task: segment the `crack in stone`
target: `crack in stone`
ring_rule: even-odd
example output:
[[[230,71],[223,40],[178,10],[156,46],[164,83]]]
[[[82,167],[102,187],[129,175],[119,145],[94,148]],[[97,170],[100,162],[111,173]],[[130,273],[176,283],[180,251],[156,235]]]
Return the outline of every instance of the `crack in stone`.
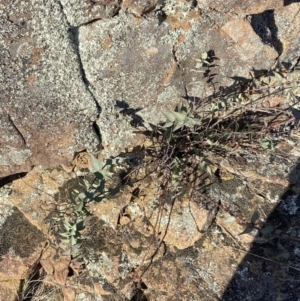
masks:
[[[27,144],[25,139],[22,133],[17,126],[14,121],[12,117],[8,111],[4,108],[5,111],[7,115],[7,117],[12,126],[18,135],[21,139],[25,147],[26,146],[27,148]]]
[[[94,19],[90,21],[83,24],[81,24],[77,26],[72,26],[68,20],[66,13],[65,13],[63,5],[60,0],[57,0],[57,4],[58,3],[65,18],[67,25],[68,25],[69,37],[75,53],[76,53],[79,66],[79,68],[83,82],[88,92],[89,92],[93,99],[97,108],[98,113],[96,119],[98,119],[102,110],[100,105],[90,88],[92,85],[88,79],[87,78],[85,70],[83,66],[83,65],[80,53],[79,44],[79,29],[80,27],[97,21],[101,19]],[[95,126],[96,122],[94,120],[93,124],[93,128],[100,141],[102,141],[99,127]]]
[[[89,24],[99,20],[100,19],[95,19],[93,20],[75,27],[70,24],[67,17],[66,13],[65,13],[63,5],[60,0],[58,0],[58,3],[64,16],[65,16],[66,22],[69,28],[69,38],[73,47],[74,50],[77,56],[79,67],[81,73],[82,79],[87,89],[91,95],[97,107],[99,113],[100,115],[101,109],[100,105],[98,102],[96,98],[90,88],[92,86],[88,79],[87,78],[83,65],[80,53],[79,46],[79,40],[78,35],[79,37],[79,33],[78,31],[81,26]]]

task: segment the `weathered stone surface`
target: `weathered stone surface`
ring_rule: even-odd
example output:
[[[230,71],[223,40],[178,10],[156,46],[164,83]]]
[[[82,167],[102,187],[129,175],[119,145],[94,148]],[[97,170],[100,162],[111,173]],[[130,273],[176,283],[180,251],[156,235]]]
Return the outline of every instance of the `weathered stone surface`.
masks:
[[[159,0],[137,0],[139,1],[133,0],[126,0],[122,2],[122,9],[124,9],[134,14],[134,15],[141,16],[144,14],[151,12],[155,7]]]
[[[0,258],[1,262],[0,271],[0,277],[3,279],[21,279],[25,278],[30,270],[36,263],[38,261],[45,243],[45,238],[41,231],[32,225],[15,206],[10,216],[6,217],[5,222],[1,225],[0,236]]]
[[[91,22],[95,20],[108,18],[113,16],[117,14],[120,9],[120,1],[116,0],[87,0],[83,1],[73,0],[69,1],[63,0],[61,2],[68,21],[72,26],[79,26]]]
[[[66,256],[57,256],[57,250],[51,247],[48,247],[43,253],[40,259],[40,263],[45,271],[49,279],[55,283],[63,287],[65,286],[69,270],[68,268],[69,266],[69,258]]]
[[[175,87],[171,83],[174,73],[179,75],[177,65],[172,52],[176,37],[169,36],[167,24],[158,25],[156,20],[140,20],[133,17],[127,17],[123,12],[117,19],[105,20],[81,27],[79,31],[80,51],[87,77],[95,89],[94,93],[99,101],[102,108],[102,114],[98,122],[102,135],[104,148],[115,148],[114,153],[120,152],[125,145],[129,145],[134,136],[128,118],[120,114],[116,117],[117,108],[115,108],[116,100],[124,100],[130,108],[138,110],[139,114],[151,122],[159,121],[160,112],[168,108],[172,108],[184,92],[183,85]]]
[[[0,81],[1,85],[0,108],[1,143],[0,154],[0,177],[18,172],[27,171],[34,165],[50,166],[69,161],[73,156],[74,152],[86,148],[94,148],[100,142],[92,129],[91,123],[97,112],[96,104],[83,81],[79,58],[76,53],[76,46],[74,38],[70,32],[61,7],[56,1],[41,3],[34,1],[27,3],[20,1],[9,3],[0,0],[1,44],[1,64]]]
[[[99,141],[91,126],[99,113],[95,101],[100,105],[102,111],[97,121],[102,137],[104,150],[100,156],[115,154],[141,142],[142,138],[135,133],[133,126],[159,122],[163,111],[170,110],[186,96],[202,98],[219,90],[220,85],[231,85],[233,76],[247,77],[250,70],[270,69],[278,57],[284,64],[297,59],[299,40],[299,2],[284,7],[282,1],[164,1],[79,1],[36,1],[8,3],[0,0],[0,51],[2,55],[0,81],[2,88],[0,99],[0,177],[29,169],[36,165],[50,166],[69,161],[62,169],[45,170],[37,166],[23,178],[14,182],[11,190],[0,198],[0,231],[1,277],[22,279],[38,259],[52,282],[62,286],[66,300],[136,300],[143,297],[153,300],[220,300],[225,291],[226,300],[244,300],[248,287],[252,289],[249,300],[256,300],[257,278],[259,283],[259,297],[270,296],[277,283],[270,275],[273,262],[263,271],[266,264],[262,261],[258,264],[249,259],[237,273],[234,282],[225,289],[245,254],[242,250],[251,251],[252,243],[274,243],[274,239],[259,237],[255,229],[244,235],[240,235],[247,225],[236,219],[229,224],[224,221],[232,214],[240,213],[248,223],[259,204],[260,220],[265,221],[276,205],[285,215],[284,220],[292,220],[295,225],[289,228],[297,234],[299,203],[299,167],[291,169],[290,159],[300,155],[297,131],[291,131],[292,141],[282,141],[274,148],[282,154],[277,158],[264,152],[251,153],[245,150],[238,156],[209,158],[218,168],[216,176],[206,192],[214,200],[222,205],[215,220],[204,230],[212,205],[200,196],[185,194],[175,199],[165,196],[160,199],[161,187],[154,177],[150,180],[157,184],[139,183],[140,195],[133,198],[133,188],[122,192],[116,197],[88,206],[93,216],[88,216],[83,234],[82,250],[86,263],[86,272],[78,275],[68,256],[60,255],[63,248],[58,239],[60,223],[56,221],[58,216],[68,216],[69,191],[78,187],[78,168],[90,166],[90,156],[82,152],[71,162],[76,151],[95,148]],[[206,77],[195,67],[202,53],[210,50],[212,66],[203,68],[211,75]],[[283,264],[298,266],[299,246],[293,241],[288,242],[289,261]],[[283,96],[264,101],[263,109],[275,108],[284,102]],[[264,245],[263,255],[277,262],[278,245],[272,245],[273,253]],[[51,245],[40,257],[46,234]],[[15,286],[10,290],[0,281],[2,292],[13,292]],[[290,270],[282,270],[293,281]],[[292,292],[296,297],[298,288],[294,286]],[[289,195],[283,195],[289,185]]]
[[[35,167],[34,169],[23,178],[15,181],[12,187],[13,192],[11,196],[10,201],[22,211],[28,220],[29,220],[46,234],[51,226],[51,220],[46,219],[51,212],[59,212],[61,203],[65,203],[64,197],[55,199],[55,195],[59,193],[59,186],[66,181],[69,177],[66,172],[62,171],[58,172],[57,170],[42,172],[42,168]]]
[[[1,281],[0,279],[0,301],[11,301],[18,300],[17,298],[21,284],[21,280],[14,279],[12,280],[7,280]]]
[[[125,189],[115,197],[101,202],[90,204],[89,209],[93,216],[89,216],[86,221],[86,227],[82,234],[84,238],[82,248],[86,264],[85,273],[68,277],[69,257],[61,255],[61,250],[53,247],[57,242],[53,234],[49,237],[52,246],[43,252],[40,262],[48,276],[47,280],[63,287],[66,300],[82,294],[88,300],[94,298],[120,300],[123,295],[128,298],[141,293],[147,297],[166,301],[174,299],[175,292],[180,300],[187,300],[193,298],[197,300],[217,300],[221,298],[228,282],[234,274],[244,256],[238,249],[250,251],[257,232],[253,231],[245,235],[238,235],[246,228],[236,222],[226,223],[229,213],[219,210],[216,220],[208,230],[202,231],[211,208],[199,197],[186,193],[175,199],[173,205],[170,196],[160,200],[161,191],[156,181],[138,183],[140,191],[139,197],[132,198],[131,188]],[[271,160],[267,154],[260,153],[256,156],[249,153],[245,158],[232,156],[211,158],[212,162],[219,167],[219,179],[210,185],[207,192],[215,200],[221,200],[221,204],[231,212],[241,212],[248,221],[259,204],[262,215],[261,219],[265,218],[279,202],[281,211],[294,215],[299,205],[294,196],[282,198],[285,188],[292,184],[295,193],[299,193],[299,173],[279,158]],[[33,209],[43,205],[47,194],[50,207],[51,195],[59,195],[59,198],[54,197],[55,204],[68,199],[67,192],[76,187],[78,180],[70,180],[71,175],[61,170],[44,171],[36,168],[23,178],[14,182],[11,195],[3,194],[15,202],[30,220],[46,233],[49,226],[59,214],[58,207],[50,208],[45,211]],[[276,146],[278,150],[284,151],[292,156],[299,150],[299,146],[291,141],[284,141]],[[136,282],[142,274],[143,288],[136,288]],[[243,275],[254,285],[251,275]],[[273,285],[272,278],[268,276],[268,286]],[[161,217],[157,218],[160,206],[162,200]],[[25,199],[24,206],[16,199]],[[298,252],[294,245],[290,252]],[[10,261],[10,267],[14,267],[14,261]],[[259,269],[259,264],[254,263],[255,267]],[[25,194],[19,194],[23,189]],[[51,212],[45,221],[45,216]],[[39,193],[34,193],[35,188]]]
[[[201,98],[215,92],[220,85],[232,85],[232,77],[248,77],[250,69],[269,69],[280,54],[283,62],[296,59],[299,34],[297,36],[299,3],[293,3],[285,7],[281,2],[255,1],[244,3],[237,1],[216,2],[202,1],[197,4],[186,1],[168,1],[163,4],[156,1],[141,1],[137,4],[130,1],[65,1],[41,4],[35,2],[8,4],[1,3],[2,40],[1,47],[2,58],[0,80],[4,89],[1,95],[0,122],[4,133],[1,137],[0,160],[1,167],[0,176],[26,171],[35,165],[49,166],[72,160],[73,152],[86,148],[93,149],[99,142],[90,124],[97,116],[96,99],[102,110],[101,118],[97,121],[103,140],[104,151],[107,155],[116,154],[125,148],[136,144],[137,137],[132,132],[132,124],[140,124],[144,121],[154,123],[161,119],[163,111],[170,110],[187,95]],[[206,77],[195,68],[201,53],[212,50],[213,67],[206,68]],[[117,100],[121,101],[122,108],[114,108]],[[242,10],[250,17],[244,20]],[[141,18],[145,13],[148,18]]]
[[[238,0],[201,0],[199,5],[206,7],[212,8],[223,13],[227,13],[232,15],[237,14],[244,15],[255,14],[260,13],[266,10],[276,9],[283,6],[283,0],[252,0],[248,1]]]
[[[282,52],[280,58],[279,58],[281,62],[285,62],[286,64],[291,63],[295,63],[295,60],[300,56],[300,52],[299,48],[300,40],[299,30],[300,26],[300,3],[294,3],[290,5],[277,10],[276,9],[274,13],[275,19],[275,23],[278,31],[277,35],[277,39],[282,42]]]

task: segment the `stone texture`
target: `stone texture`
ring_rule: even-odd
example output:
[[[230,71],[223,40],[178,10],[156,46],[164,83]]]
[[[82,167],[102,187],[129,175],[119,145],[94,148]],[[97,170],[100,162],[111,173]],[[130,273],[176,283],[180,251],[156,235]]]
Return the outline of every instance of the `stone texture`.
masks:
[[[6,218],[5,222],[1,225],[0,236],[0,254],[1,258],[0,277],[3,279],[24,279],[28,274],[39,259],[45,244],[45,238],[42,232],[32,225],[17,208],[13,208],[11,215]]]
[[[70,1],[66,0],[62,0],[61,4],[66,15],[67,19],[71,26],[78,26],[101,19],[112,17],[117,14],[120,9],[120,1],[116,0],[87,0],[83,1],[73,0]]]
[[[270,239],[266,242],[253,231],[245,235],[239,235],[246,228],[236,220],[229,224],[225,222],[231,213],[240,213],[249,222],[259,203],[261,216],[264,221],[276,206],[285,214],[284,220],[292,220],[296,226],[299,203],[299,167],[292,168],[291,161],[300,155],[297,131],[291,131],[291,137],[295,140],[281,141],[275,148],[283,155],[276,158],[263,152],[252,155],[246,150],[241,157],[230,156],[210,158],[217,168],[218,176],[206,191],[209,196],[227,208],[227,213],[220,210],[214,223],[204,231],[211,208],[200,196],[190,196],[187,191],[172,203],[172,196],[160,197],[160,186],[154,176],[150,182],[140,183],[141,192],[138,198],[132,198],[134,186],[123,191],[116,197],[89,206],[92,215],[87,218],[82,247],[86,262],[86,270],[80,274],[67,256],[62,256],[58,237],[59,225],[54,218],[69,213],[66,209],[70,190],[79,187],[78,176],[86,176],[78,169],[90,167],[91,159],[82,149],[94,150],[100,141],[91,125],[95,121],[101,131],[103,150],[100,157],[114,155],[140,143],[144,139],[136,133],[134,127],[160,121],[163,111],[170,111],[185,97],[199,99],[217,92],[220,86],[230,86],[234,81],[232,77],[248,78],[250,69],[269,70],[278,59],[289,67],[299,56],[299,2],[284,6],[282,1],[183,1],[78,1],[15,1],[11,3],[0,0],[0,26],[1,82],[0,105],[0,177],[32,169],[24,178],[15,181],[8,190],[0,190],[0,291],[7,293],[7,301],[15,291],[20,279],[24,278],[38,260],[54,285],[62,286],[65,300],[137,300],[144,298],[151,300],[221,300],[223,293],[227,300],[257,300],[257,287],[261,298],[273,298],[271,287],[276,287],[278,279],[270,277],[273,266],[247,258],[241,269],[237,268],[244,256],[243,250],[250,251],[256,240],[261,244],[275,242]],[[196,68],[197,60],[206,51],[210,51],[212,67],[204,67],[205,75]],[[288,250],[291,262],[298,268],[299,245],[289,240]],[[290,268],[280,271],[289,277],[289,289],[293,299],[299,292]],[[263,109],[276,108],[284,103],[282,96],[264,101]],[[266,253],[260,248],[260,254],[277,262],[278,245],[272,245],[272,252]],[[67,163],[61,168],[43,169],[61,163]],[[51,245],[42,252],[46,237]],[[289,300],[276,293],[277,300]],[[234,282],[227,284],[236,272]]]
[[[94,148],[99,142],[92,128],[92,120],[96,117],[97,109],[95,102],[83,81],[79,58],[76,52],[76,46],[60,5],[54,1],[41,4],[34,1],[27,3],[19,1],[12,3],[0,1],[1,27],[1,70],[0,81],[1,85],[0,108],[1,142],[0,155],[0,177],[28,170],[35,165],[51,166],[64,162],[70,161],[76,151],[86,148]]]
[[[239,14],[240,15],[244,15],[255,14],[260,13],[266,10],[277,9],[283,6],[283,1],[279,0],[265,0],[267,1],[259,0],[252,0],[248,1],[238,0],[224,0],[226,1],[218,0],[200,0],[199,5],[210,8],[214,9],[223,13],[227,13],[231,15]]]
[[[211,208],[199,197],[190,195],[187,188],[184,194],[176,199],[173,205],[171,196],[165,196],[154,240],[152,227],[156,224],[161,192],[159,183],[153,180],[139,183],[140,192],[138,197],[132,198],[133,187],[128,187],[115,197],[89,206],[89,210],[93,215],[87,218],[82,249],[87,264],[84,273],[69,275],[69,258],[56,249],[57,236],[49,235],[51,245],[43,252],[39,261],[48,276],[47,281],[62,287],[66,301],[81,297],[87,300],[104,300],[108,298],[119,301],[124,296],[129,299],[137,295],[143,295],[149,298],[170,301],[176,293],[176,300],[219,300],[225,290],[227,295],[232,288],[226,289],[226,285],[234,274],[244,256],[238,249],[250,251],[255,237],[255,231],[246,235],[238,235],[246,228],[234,221],[229,224],[225,222],[229,214],[220,210],[215,221],[208,230],[202,231]],[[258,204],[265,217],[272,212],[276,204],[281,204],[280,210],[293,213],[298,203],[289,198],[282,197],[287,186],[293,185],[294,193],[299,193],[299,173],[279,158],[270,161],[267,154],[252,155],[248,153],[246,158],[230,156],[226,158],[216,156],[210,159],[219,169],[220,178],[211,184],[207,191],[211,198],[218,200],[232,212],[241,212],[246,220],[250,219]],[[35,168],[25,177],[14,182],[11,192],[2,192],[3,200],[10,200],[17,204],[31,223],[35,224],[47,234],[50,228],[55,229],[53,222],[59,214],[57,207],[40,210],[34,209],[45,205],[43,200],[53,201],[57,205],[62,201],[66,201],[68,192],[77,186],[78,180],[72,178],[72,170],[69,174],[62,170],[44,170]],[[298,144],[288,140],[277,145],[277,149],[288,153],[292,156],[300,149]],[[3,260],[10,269],[16,266],[15,261],[10,255],[4,255]],[[267,286],[259,288],[264,293],[273,282],[271,277],[261,282]],[[261,273],[259,263],[254,263],[256,270],[251,270],[255,275]],[[136,283],[141,274],[143,284],[141,289]],[[244,277],[253,284],[252,276],[246,273]],[[18,267],[24,272],[22,265],[18,260]],[[240,299],[244,298],[241,288]],[[78,160],[86,157],[81,154]],[[23,205],[18,199],[25,200]]]
[[[299,2],[284,6],[282,1],[251,1],[246,3],[238,1],[202,1],[197,4],[189,1],[141,1],[137,2],[127,1],[62,1],[40,5],[35,2],[8,4],[1,2],[1,52],[2,58],[0,79],[3,89],[1,94],[0,123],[5,135],[1,135],[0,162],[0,177],[29,170],[36,165],[51,166],[71,160],[75,152],[84,149],[95,149],[99,139],[91,126],[98,113],[96,102],[101,106],[101,116],[97,121],[101,134],[105,155],[114,155],[138,143],[138,137],[133,132],[132,125],[154,123],[162,119],[162,112],[170,110],[185,97],[204,97],[218,91],[220,85],[229,86],[234,82],[231,77],[248,78],[250,69],[268,69],[273,66],[277,57],[286,64],[297,59]],[[212,66],[204,69],[206,76],[195,68],[202,52],[212,51]],[[124,108],[115,107],[117,100]]]
[[[12,280],[7,280],[1,281],[0,279],[0,301],[10,301],[19,300],[15,298],[17,298],[19,290],[21,284],[21,280],[14,279]]]
[[[286,63],[287,66],[290,63],[294,63],[298,58],[300,54],[299,46],[300,40],[299,30],[300,24],[300,3],[293,3],[290,5],[277,10],[276,9],[274,13],[275,19],[275,23],[277,26],[277,31],[278,29],[277,36],[278,40],[282,42],[282,52],[280,57],[280,61]]]
[[[115,154],[121,151],[125,145],[130,145],[134,135],[128,119],[117,111],[115,107],[117,100],[124,100],[131,109],[140,110],[139,114],[149,122],[155,122],[159,121],[160,112],[167,108],[172,108],[184,92],[183,85],[174,87],[171,82],[174,74],[178,73],[177,66],[172,53],[176,38],[168,36],[168,25],[159,26],[155,20],[140,20],[133,17],[128,17],[121,13],[117,19],[105,20],[81,27],[79,31],[80,51],[84,68],[88,79],[95,88],[94,92],[103,110],[100,118],[97,123],[101,129],[104,149],[110,149]]]

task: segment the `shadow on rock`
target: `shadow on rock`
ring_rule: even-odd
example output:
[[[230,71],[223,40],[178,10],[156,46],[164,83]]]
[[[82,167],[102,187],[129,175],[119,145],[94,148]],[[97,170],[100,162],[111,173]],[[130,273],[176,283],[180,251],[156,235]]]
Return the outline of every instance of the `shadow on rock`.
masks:
[[[300,163],[299,161],[290,173],[289,178],[290,185],[280,199],[277,205],[273,211],[268,217],[262,228],[258,232],[250,250],[243,259],[226,289],[221,300],[227,301],[236,300],[253,300],[257,301],[274,300],[280,300],[291,301],[298,300],[300,293],[298,282],[300,271],[299,261],[300,249],[299,233],[300,205]]]

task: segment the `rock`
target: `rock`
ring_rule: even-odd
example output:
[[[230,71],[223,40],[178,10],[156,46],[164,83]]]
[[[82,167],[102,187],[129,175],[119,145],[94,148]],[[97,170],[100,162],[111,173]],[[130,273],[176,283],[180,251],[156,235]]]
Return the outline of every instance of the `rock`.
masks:
[[[300,26],[300,19],[299,15],[300,11],[300,3],[294,3],[290,5],[279,9],[274,12],[275,23],[277,27],[278,32],[277,33],[277,38],[282,44],[282,50],[280,58],[280,62],[282,62],[286,67],[290,67],[291,62],[293,65],[300,55],[299,47],[298,46],[300,42],[300,37],[297,33]]]
[[[69,256],[58,256],[57,251],[52,247],[48,247],[43,253],[40,260],[40,263],[45,271],[47,275],[52,282],[61,286],[62,287],[64,287],[66,283],[67,278],[69,271],[70,258],[67,257]]]
[[[298,2],[284,7],[280,1],[252,1],[242,4],[238,1],[203,1],[197,5],[186,1],[169,1],[163,4],[157,1],[122,2],[114,1],[64,1],[40,6],[34,3],[1,5],[2,46],[1,81],[3,89],[1,95],[0,122],[5,134],[1,136],[0,159],[0,177],[29,170],[36,165],[51,166],[72,161],[74,153],[84,149],[95,150],[100,141],[92,125],[101,109],[101,116],[97,119],[95,127],[100,129],[105,155],[114,155],[137,144],[137,137],[132,126],[155,124],[163,118],[162,112],[172,110],[183,98],[195,99],[205,97],[214,93],[222,86],[231,86],[234,82],[233,77],[248,79],[250,70],[270,69],[279,55],[283,63],[296,58],[298,41],[297,30],[299,26],[297,16]],[[211,64],[203,68],[195,68],[204,51],[209,53]],[[248,16],[245,20],[242,9]]]
[[[160,1],[158,0],[140,0],[136,1],[130,0],[126,0],[122,2],[122,9],[123,9],[127,10],[135,15],[140,16],[141,16],[150,12],[156,7],[156,4]]]
[[[61,0],[61,4],[64,12],[70,25],[76,27],[96,20],[108,18],[112,17],[117,14],[120,9],[121,5],[120,6],[120,1],[116,0],[88,0],[84,1],[76,0],[69,1],[65,0]]]
[[[45,245],[45,237],[42,232],[32,225],[16,207],[13,207],[12,210],[0,227],[0,259],[1,263],[0,270],[0,277],[3,279],[24,279],[38,261],[42,253],[42,251]]]
[[[12,301],[16,300],[16,296],[18,296],[19,290],[22,284],[22,281],[17,279],[13,279],[11,280],[0,280],[0,301]]]
[[[277,9],[283,6],[283,2],[280,0],[265,0],[267,1],[259,0],[244,1],[242,0],[224,0],[226,1],[218,0],[203,0],[200,5],[204,7],[209,7],[207,8],[214,9],[225,14],[236,15],[244,15],[255,14],[260,13],[267,10]]]
[[[99,144],[99,140],[92,127],[92,123],[97,114],[97,106],[83,79],[84,75],[82,70],[77,52],[76,43],[60,5],[56,2],[41,4],[33,2],[7,3],[0,0],[1,28],[1,72],[0,81],[1,85],[0,108],[1,141],[0,152],[0,177],[27,171],[35,165],[52,166],[72,160],[75,152],[86,148],[94,149]]]
[[[161,114],[157,114],[168,107],[171,109],[180,98],[183,93],[183,85],[179,88],[172,85],[174,74],[178,74],[178,69],[172,53],[173,44],[176,40],[168,35],[168,25],[159,26],[156,20],[140,20],[133,17],[127,17],[124,13],[120,13],[118,18],[107,20],[98,21],[88,25],[80,27],[79,31],[80,51],[84,68],[88,79],[95,88],[94,92],[102,108],[101,118],[97,122],[102,135],[104,149],[116,154],[135,143],[133,129],[130,123],[134,118],[142,121],[141,117],[151,123],[159,121]]]
[[[270,46],[266,45],[262,43],[259,37],[253,30],[250,23],[245,20],[238,19],[233,21],[229,22],[222,26],[221,31],[234,42],[232,46],[227,48],[227,53],[230,53],[232,57],[238,57],[241,61],[239,62],[243,64],[243,68],[250,70],[252,68],[255,70],[270,69],[274,63],[276,58],[278,57],[278,53]]]
[[[66,300],[125,300],[149,299],[158,300],[220,300],[239,264],[256,240],[263,244],[265,238],[257,236],[257,228],[241,236],[259,206],[259,218],[265,221],[276,205],[287,215],[283,220],[292,220],[297,226],[299,203],[299,167],[292,169],[293,161],[300,153],[296,126],[289,132],[294,141],[279,137],[273,151],[254,149],[253,154],[245,147],[239,156],[239,145],[227,156],[209,158],[214,165],[212,175],[205,183],[206,198],[199,194],[189,194],[189,188],[180,183],[183,194],[174,198],[172,193],[165,193],[157,173],[127,189],[122,186],[118,195],[87,205],[90,212],[85,221],[80,250],[86,264],[83,271],[67,256],[61,255],[64,247],[60,240],[62,223],[74,209],[70,204],[70,191],[80,188],[81,176],[89,180],[85,170],[92,164],[88,152],[96,151],[100,142],[104,148],[98,158],[108,157],[133,148],[129,162],[142,160],[136,145],[153,146],[151,139],[145,139],[139,132],[139,128],[157,124],[163,117],[163,111],[172,111],[179,102],[202,100],[237,81],[247,79],[251,70],[261,71],[270,69],[277,61],[289,69],[299,58],[299,2],[284,6],[282,1],[200,1],[114,0],[26,1],[9,2],[0,0],[1,89],[0,98],[0,177],[22,172],[29,172],[0,191],[0,299],[6,294],[6,301],[38,262],[47,275],[46,280],[61,288]],[[261,109],[254,105],[251,109],[278,110],[286,98],[275,96],[264,101]],[[297,263],[300,252],[295,240],[289,240],[289,265]],[[248,281],[256,289],[255,277],[243,278],[245,285],[231,297],[241,300],[236,294],[247,292]],[[203,179],[196,172],[189,180],[200,185]],[[200,66],[199,62],[206,52],[209,63]],[[267,270],[269,288],[276,285]],[[263,285],[258,287],[262,298],[266,289]],[[121,182],[118,175],[109,182]],[[229,216],[233,220],[228,224],[224,222]],[[290,291],[297,295],[297,285]],[[279,244],[274,246],[274,253],[278,252]],[[53,167],[63,162],[63,168]],[[251,272],[261,275],[261,270]],[[243,271],[237,273],[241,279]],[[278,227],[282,224],[275,220]]]

